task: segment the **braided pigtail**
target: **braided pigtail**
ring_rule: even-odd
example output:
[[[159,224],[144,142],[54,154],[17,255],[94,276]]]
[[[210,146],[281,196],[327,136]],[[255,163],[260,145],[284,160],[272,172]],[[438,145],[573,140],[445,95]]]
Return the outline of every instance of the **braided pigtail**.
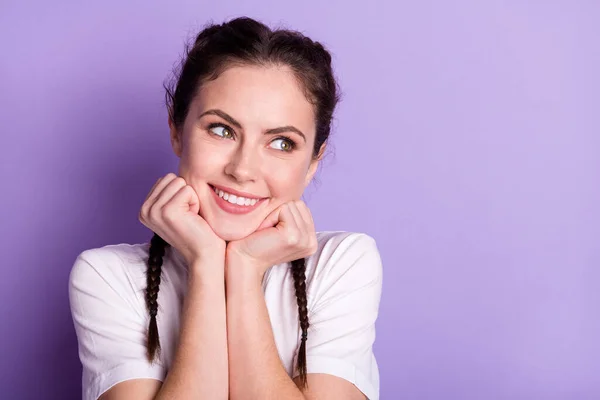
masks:
[[[165,99],[170,120],[178,132],[183,132],[183,127],[193,101],[204,85],[215,79],[227,69],[233,66],[255,66],[260,67],[285,66],[290,68],[303,90],[305,97],[313,105],[316,131],[312,152],[312,160],[320,160],[323,156],[331,131],[331,124],[336,106],[340,98],[339,89],[333,71],[331,54],[321,43],[314,41],[298,31],[282,29],[272,29],[260,22],[246,17],[240,17],[221,24],[210,24],[198,34],[193,44],[187,47],[185,54],[172,79],[165,84]],[[298,357],[298,367],[303,385],[306,386],[306,348],[307,332],[309,327],[306,289],[305,258],[292,261],[292,267],[296,296],[298,305],[301,340]],[[160,277],[161,259],[165,244],[156,239],[156,251],[151,252],[151,258],[149,262],[147,303],[152,317],[150,328],[155,330],[156,298]],[[149,355],[153,355],[155,347],[158,347],[158,336],[156,331],[149,333]]]
[[[147,349],[147,357],[149,362],[153,361],[157,353],[160,353],[160,342],[157,324],[158,302],[158,295],[161,278],[163,259],[168,243],[155,233],[151,240],[149,250],[148,266],[146,272],[147,284],[145,296],[146,306],[150,316],[150,321],[148,331],[146,347]]]
[[[305,265],[305,259],[303,258],[292,261],[292,271],[298,307],[299,321],[301,332],[301,341],[298,353],[297,365],[300,375],[302,387],[306,387],[306,347],[307,333],[309,326],[307,304],[306,284]]]

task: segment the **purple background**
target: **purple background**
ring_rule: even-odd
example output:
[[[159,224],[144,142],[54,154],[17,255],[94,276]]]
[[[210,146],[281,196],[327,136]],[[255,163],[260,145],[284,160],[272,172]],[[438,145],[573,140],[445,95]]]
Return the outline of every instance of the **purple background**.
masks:
[[[149,241],[149,231],[137,221],[137,212],[154,180],[177,167],[170,147],[161,85],[182,52],[184,42],[208,21],[246,15],[303,31],[330,48],[344,94],[331,140],[336,152],[329,155],[306,198],[320,229],[363,231],[376,237],[384,263],[384,288],[375,349],[380,367],[382,399],[600,399],[600,44],[600,3],[596,1],[463,1],[363,2],[337,1],[111,1],[95,2],[68,1],[2,2],[0,9],[1,242],[0,317],[0,397],[7,399],[74,399],[80,397],[80,369],[67,295],[67,277],[76,256],[84,249],[122,242]]]

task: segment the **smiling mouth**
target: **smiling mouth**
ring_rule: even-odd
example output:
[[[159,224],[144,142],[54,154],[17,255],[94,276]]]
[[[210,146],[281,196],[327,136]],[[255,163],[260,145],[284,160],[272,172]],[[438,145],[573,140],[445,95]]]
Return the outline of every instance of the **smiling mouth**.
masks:
[[[223,201],[235,206],[252,208],[254,206],[262,200],[264,200],[267,198],[250,197],[246,197],[237,195],[226,191],[209,184],[214,193]]]

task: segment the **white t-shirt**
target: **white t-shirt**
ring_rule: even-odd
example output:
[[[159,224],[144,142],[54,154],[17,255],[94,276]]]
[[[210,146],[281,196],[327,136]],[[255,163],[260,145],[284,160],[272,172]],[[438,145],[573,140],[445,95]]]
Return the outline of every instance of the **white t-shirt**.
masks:
[[[94,400],[117,383],[130,379],[145,378],[164,379],[173,360],[179,335],[181,309],[187,289],[187,265],[181,254],[173,247],[168,246],[164,257],[158,301],[157,320],[161,345],[160,357],[152,364],[147,361],[145,344],[149,318],[144,298],[149,243],[139,244],[117,244],[83,251],[77,258],[70,273],[69,294],[71,310],[79,345],[79,355],[83,368],[82,383],[84,400]],[[375,338],[375,326],[381,294],[382,268],[380,256],[374,239],[366,234],[346,232],[318,232],[318,251],[306,261],[308,314],[310,326],[306,342],[307,373],[325,373],[340,377],[354,384],[371,400],[379,399],[379,371],[372,349]],[[293,278],[288,262],[271,267],[265,274],[262,285],[276,344],[281,361],[290,377],[297,377],[296,358],[301,336]]]

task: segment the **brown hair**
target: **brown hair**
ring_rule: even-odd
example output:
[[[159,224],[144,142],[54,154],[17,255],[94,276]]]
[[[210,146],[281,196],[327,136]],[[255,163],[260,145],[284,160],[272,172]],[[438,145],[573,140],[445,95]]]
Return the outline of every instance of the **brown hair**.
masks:
[[[318,157],[321,147],[329,138],[333,113],[339,98],[339,92],[331,66],[331,55],[320,43],[313,41],[299,32],[284,29],[272,30],[264,24],[249,18],[238,18],[222,24],[211,24],[200,32],[192,45],[186,46],[185,55],[173,81],[165,85],[167,107],[170,118],[178,129],[182,127],[191,103],[199,88],[204,82],[215,79],[230,65],[283,65],[291,68],[315,110],[316,136],[312,157]],[[165,247],[170,245],[155,233],[150,243],[147,273],[146,305],[150,315],[150,320],[147,341],[148,360],[152,362],[160,348],[160,343],[156,320],[158,308],[157,302]],[[306,342],[309,325],[307,305],[305,266],[305,258],[291,261],[301,332],[301,340],[298,354],[297,365],[303,386],[306,386]]]

